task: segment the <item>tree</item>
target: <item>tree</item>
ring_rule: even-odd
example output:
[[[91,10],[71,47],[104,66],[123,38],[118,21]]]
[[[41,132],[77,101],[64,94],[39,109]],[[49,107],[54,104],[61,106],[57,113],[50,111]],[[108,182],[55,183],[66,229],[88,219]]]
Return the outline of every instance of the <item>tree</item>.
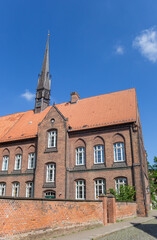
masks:
[[[150,186],[151,199],[153,207],[153,208],[157,208],[157,157],[154,157],[154,162],[152,166],[148,161],[149,178]]]

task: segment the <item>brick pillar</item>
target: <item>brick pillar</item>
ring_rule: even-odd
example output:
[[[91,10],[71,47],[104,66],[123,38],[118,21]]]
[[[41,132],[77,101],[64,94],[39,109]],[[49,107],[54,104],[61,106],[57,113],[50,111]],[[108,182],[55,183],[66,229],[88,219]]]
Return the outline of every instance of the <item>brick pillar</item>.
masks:
[[[108,223],[115,223],[116,221],[116,206],[115,197],[112,195],[108,195],[107,198],[108,196],[107,201],[107,209],[108,217],[107,215],[108,219]]]
[[[106,225],[107,225],[107,196],[103,194],[100,194],[102,195],[98,198],[101,200],[102,200],[103,206],[103,224]]]

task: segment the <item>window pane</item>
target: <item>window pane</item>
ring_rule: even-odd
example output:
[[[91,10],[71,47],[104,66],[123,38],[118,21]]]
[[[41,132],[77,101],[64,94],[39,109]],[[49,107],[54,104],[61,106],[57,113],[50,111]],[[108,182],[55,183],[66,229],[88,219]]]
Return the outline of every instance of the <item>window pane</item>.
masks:
[[[124,143],[115,143],[114,146],[114,159],[115,163],[117,161],[125,161],[124,150]]]
[[[81,148],[77,148],[76,151],[76,165],[84,165],[85,163],[85,148],[83,147],[79,147]]]
[[[95,164],[100,163],[104,163],[104,146],[102,145],[98,145],[94,147],[94,162]]]
[[[57,132],[55,131],[50,131],[48,134],[48,148],[52,147],[56,147],[57,136]]]
[[[76,182],[76,199],[83,199],[81,200],[85,199],[85,184],[84,180],[80,180]]]
[[[96,180],[95,181],[95,199],[99,199],[98,198],[101,194],[105,194],[105,180],[103,179],[98,179]]]

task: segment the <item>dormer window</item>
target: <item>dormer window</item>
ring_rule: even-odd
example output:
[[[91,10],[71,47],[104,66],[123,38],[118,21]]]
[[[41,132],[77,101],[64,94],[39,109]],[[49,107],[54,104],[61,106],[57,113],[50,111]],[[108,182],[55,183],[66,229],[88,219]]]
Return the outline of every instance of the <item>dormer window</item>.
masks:
[[[48,148],[51,148],[56,147],[57,143],[57,131],[55,130],[51,130],[53,131],[49,131],[48,134]]]

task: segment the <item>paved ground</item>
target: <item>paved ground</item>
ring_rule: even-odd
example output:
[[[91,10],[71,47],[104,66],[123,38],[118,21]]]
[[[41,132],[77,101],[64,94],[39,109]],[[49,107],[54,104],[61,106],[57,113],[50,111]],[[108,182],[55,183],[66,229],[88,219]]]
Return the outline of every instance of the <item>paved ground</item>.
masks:
[[[34,235],[30,235],[25,237],[19,236],[13,238],[13,239],[28,240],[83,240],[94,240],[98,239],[103,240],[152,240],[157,239],[157,210],[154,210],[150,212],[150,216],[146,218],[147,217],[140,217],[132,218],[118,222],[114,224],[110,224],[106,226],[102,226],[102,225],[92,227],[90,226],[88,227],[84,230],[80,228],[78,229],[72,229],[67,231],[61,230],[57,232],[46,232],[42,231],[39,235],[39,232]]]
[[[113,233],[105,237],[99,239],[102,240],[137,240],[153,240],[157,239],[157,219],[153,219],[145,223],[137,225],[133,227],[128,228],[124,230],[121,230],[115,233]]]

